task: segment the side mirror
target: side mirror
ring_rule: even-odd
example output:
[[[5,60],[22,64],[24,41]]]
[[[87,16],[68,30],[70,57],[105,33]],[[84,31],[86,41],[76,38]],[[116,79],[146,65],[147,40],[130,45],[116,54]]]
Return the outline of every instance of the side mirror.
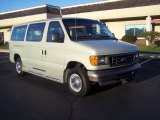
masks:
[[[54,42],[58,41],[59,37],[59,33],[52,33],[52,41]]]
[[[60,37],[59,33],[52,33],[52,40],[53,42],[62,43],[64,42],[64,38],[60,38]]]
[[[112,34],[116,41],[118,41],[118,39],[116,38],[114,33],[112,33]]]
[[[115,38],[115,34],[113,33],[112,34]]]

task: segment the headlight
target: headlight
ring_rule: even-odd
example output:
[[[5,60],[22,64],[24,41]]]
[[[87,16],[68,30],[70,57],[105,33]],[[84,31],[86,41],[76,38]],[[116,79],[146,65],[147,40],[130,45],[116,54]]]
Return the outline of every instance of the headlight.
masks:
[[[104,65],[108,64],[108,57],[104,56],[90,56],[90,59],[89,57],[91,65],[96,66],[100,65]]]

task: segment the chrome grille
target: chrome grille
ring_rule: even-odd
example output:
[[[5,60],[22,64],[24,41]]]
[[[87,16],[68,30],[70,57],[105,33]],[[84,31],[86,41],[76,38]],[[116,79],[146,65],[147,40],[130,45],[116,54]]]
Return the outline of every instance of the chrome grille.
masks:
[[[110,65],[111,67],[120,66],[128,64],[130,64],[134,63],[134,59],[135,55],[134,53],[127,53],[129,54],[124,54],[118,55],[110,56]]]

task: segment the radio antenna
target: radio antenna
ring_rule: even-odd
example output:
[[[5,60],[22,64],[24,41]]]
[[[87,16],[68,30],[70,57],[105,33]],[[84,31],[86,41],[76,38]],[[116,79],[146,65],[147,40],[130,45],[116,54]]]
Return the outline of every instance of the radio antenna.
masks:
[[[78,42],[77,37],[77,27],[76,29],[77,24],[76,17],[75,18],[75,32],[76,42]],[[76,7],[75,8],[75,13],[74,14],[78,13],[77,12]]]

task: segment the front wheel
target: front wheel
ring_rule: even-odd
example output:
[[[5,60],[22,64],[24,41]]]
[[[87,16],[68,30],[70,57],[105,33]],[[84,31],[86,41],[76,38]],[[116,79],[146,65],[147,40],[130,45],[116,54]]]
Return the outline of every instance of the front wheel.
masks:
[[[91,83],[88,78],[86,70],[82,68],[78,67],[76,68],[70,69],[70,71],[68,73],[67,78],[68,82],[67,82],[69,90],[70,90],[70,92],[77,96],[83,96],[88,94],[90,90],[91,84]]]
[[[15,63],[16,65],[15,64],[17,74],[21,76],[25,74],[24,73],[22,69],[22,62],[20,58],[17,58]]]

